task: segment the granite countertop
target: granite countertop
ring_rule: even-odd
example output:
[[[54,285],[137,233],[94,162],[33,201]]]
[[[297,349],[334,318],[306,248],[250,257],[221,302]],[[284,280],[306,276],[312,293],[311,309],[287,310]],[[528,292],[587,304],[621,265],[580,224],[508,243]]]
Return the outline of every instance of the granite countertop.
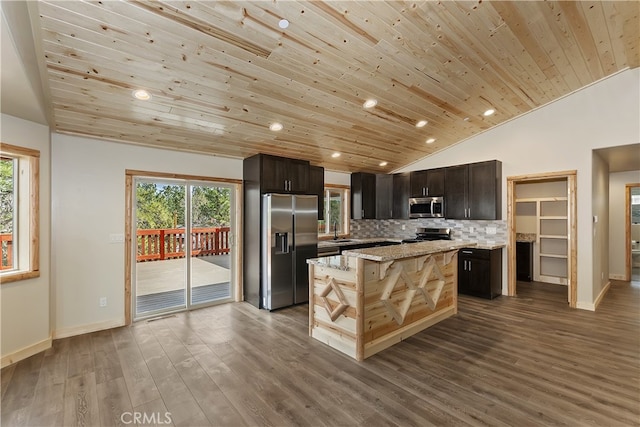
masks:
[[[336,240],[318,240],[318,248],[329,247],[333,247],[337,246],[344,247],[353,245],[382,242],[388,241],[393,242],[401,243],[402,239],[401,238],[387,237],[377,237],[373,238],[343,238]]]
[[[483,249],[492,250],[506,247],[506,243],[485,242],[478,242],[474,247],[478,249]]]
[[[438,241],[429,241],[396,245],[344,251],[342,256],[348,256],[361,258],[381,262],[430,254],[469,247],[476,247],[478,243],[469,241],[451,241],[442,240]]]
[[[536,233],[516,233],[516,241],[519,242],[535,242],[537,237]]]
[[[307,259],[307,263],[323,267],[326,267],[344,271],[349,271],[348,259],[346,256],[338,255],[328,256],[319,258]]]

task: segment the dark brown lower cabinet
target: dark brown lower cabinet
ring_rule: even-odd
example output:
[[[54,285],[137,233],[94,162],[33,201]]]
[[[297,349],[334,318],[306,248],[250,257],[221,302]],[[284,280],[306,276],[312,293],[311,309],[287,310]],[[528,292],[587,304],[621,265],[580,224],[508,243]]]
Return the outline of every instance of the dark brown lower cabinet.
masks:
[[[458,292],[462,294],[491,299],[501,295],[502,283],[502,249],[489,249],[465,248],[458,251]]]

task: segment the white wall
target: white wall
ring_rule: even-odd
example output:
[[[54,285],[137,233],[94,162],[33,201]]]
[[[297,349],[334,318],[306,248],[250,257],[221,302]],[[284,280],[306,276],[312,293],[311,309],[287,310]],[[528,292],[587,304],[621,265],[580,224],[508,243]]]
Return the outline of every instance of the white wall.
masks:
[[[640,183],[640,171],[631,171],[627,172],[611,173],[609,177],[609,278],[614,279],[624,279],[625,273],[625,190],[626,184]]]
[[[593,253],[592,258],[593,298],[597,299],[609,279],[609,238],[608,234],[609,228],[609,170],[608,165],[599,155],[594,152],[592,162],[592,174],[593,178],[592,187],[592,221]]]
[[[569,170],[577,170],[578,275],[577,294],[578,301],[590,304],[594,302],[592,235],[592,149],[632,144],[637,144],[640,140],[640,68],[620,73],[557,101],[474,137],[413,164],[399,172],[432,168],[492,159],[502,160],[503,166],[503,218],[506,218],[506,178],[510,176]],[[504,256],[503,292],[506,292],[506,253]],[[481,120],[479,111],[478,116],[471,120]]]
[[[236,179],[242,179],[242,160],[154,149],[53,133],[52,138],[52,216],[53,238],[52,251],[54,295],[54,337],[62,337],[124,324],[124,243],[109,243],[110,234],[123,234],[125,230],[125,170],[129,169]],[[107,307],[99,307],[99,297],[107,297]]]
[[[50,345],[51,336],[50,319],[50,232],[51,228],[50,203],[51,197],[50,184],[50,135],[48,127],[3,114],[0,123],[0,142],[40,150],[40,183],[39,187],[40,207],[40,277],[8,283],[0,285],[0,300],[1,312],[0,319],[1,351],[3,366],[15,357],[19,359],[34,354]]]
[[[351,174],[349,173],[337,172],[333,171],[329,171],[325,169],[325,184],[345,185],[350,186],[350,178]]]

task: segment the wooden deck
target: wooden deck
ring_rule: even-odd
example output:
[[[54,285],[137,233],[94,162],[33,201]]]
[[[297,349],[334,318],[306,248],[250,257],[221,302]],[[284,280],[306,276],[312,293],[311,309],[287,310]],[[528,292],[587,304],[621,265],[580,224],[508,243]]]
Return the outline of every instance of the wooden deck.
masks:
[[[136,318],[164,310],[185,307],[186,303],[186,294],[184,288],[187,264],[184,258],[157,261],[136,263]],[[192,284],[192,291],[191,304],[195,305],[229,298],[231,294],[231,272],[229,268],[230,255],[216,255],[192,258],[191,270]]]
[[[1,370],[2,426],[121,425],[123,413],[169,414],[174,425],[195,426],[446,426],[634,426],[640,419],[640,283],[614,282],[596,313],[567,308],[565,286],[518,283],[519,297],[500,297],[491,301],[460,295],[458,314],[360,363],[309,337],[307,304],[268,313],[245,303],[231,303],[183,313],[153,321],[54,341],[53,348]]]

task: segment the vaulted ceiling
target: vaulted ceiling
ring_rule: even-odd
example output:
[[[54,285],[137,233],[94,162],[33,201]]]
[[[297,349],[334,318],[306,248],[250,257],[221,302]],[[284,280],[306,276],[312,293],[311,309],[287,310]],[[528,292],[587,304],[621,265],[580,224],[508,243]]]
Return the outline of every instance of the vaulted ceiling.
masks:
[[[29,6],[53,127],[56,131],[158,147],[242,158],[260,152],[305,159],[333,170],[388,172],[543,105],[619,71],[639,66],[639,1],[475,1],[471,2],[445,1],[286,1],[39,1]],[[152,98],[144,102],[131,96],[135,89],[147,89]],[[366,99],[377,99],[377,106],[367,109],[362,106]],[[278,133],[268,129],[275,121],[284,125]],[[496,111],[491,117],[482,115],[488,108]],[[290,23],[286,29],[278,25],[284,18]],[[415,127],[420,119],[429,122],[423,127]]]

